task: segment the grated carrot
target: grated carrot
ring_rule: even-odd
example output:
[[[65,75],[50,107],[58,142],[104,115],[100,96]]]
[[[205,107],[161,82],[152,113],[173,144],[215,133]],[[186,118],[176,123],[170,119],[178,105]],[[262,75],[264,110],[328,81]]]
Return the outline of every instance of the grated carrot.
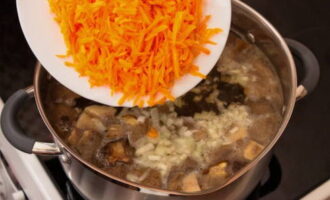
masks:
[[[207,22],[211,17],[202,15],[204,0],[153,0],[149,1],[145,0],[48,0],[51,10],[55,15],[55,20],[59,25],[67,47],[66,55],[56,55],[60,58],[73,57],[73,62],[64,62],[67,66],[72,67],[82,76],[87,76],[91,86],[108,86],[111,90],[111,95],[117,92],[124,93],[118,103],[122,105],[125,101],[132,100],[136,106],[143,106],[145,102],[151,105],[162,103],[166,100],[175,100],[170,91],[176,80],[180,79],[183,75],[191,74],[202,78],[206,78],[193,63],[194,59],[201,53],[207,54],[211,52],[203,45],[208,44],[217,44],[211,41],[211,37],[220,32],[220,28],[207,28]],[[148,101],[144,101],[144,97],[148,97]]]
[[[151,127],[147,134],[148,137],[153,138],[157,138],[159,134],[158,133],[156,129],[152,127]]]

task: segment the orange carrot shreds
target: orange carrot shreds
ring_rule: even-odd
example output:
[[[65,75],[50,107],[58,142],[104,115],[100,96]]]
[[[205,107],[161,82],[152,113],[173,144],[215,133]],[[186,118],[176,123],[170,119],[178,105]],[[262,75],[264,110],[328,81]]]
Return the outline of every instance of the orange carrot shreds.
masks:
[[[160,104],[164,104],[166,102],[167,98],[166,97],[162,97],[162,98],[156,101],[155,104],[158,104],[156,105]]]
[[[55,55],[59,58],[66,58],[68,56],[66,55]]]
[[[138,107],[141,108],[144,106],[144,101],[142,100],[140,100],[137,104]]]
[[[191,71],[190,74],[201,78],[204,79],[206,78],[206,76],[198,71]]]
[[[151,127],[148,132],[147,135],[149,138],[153,138],[153,139],[158,137],[158,135],[159,135],[157,130],[155,128]]]
[[[198,77],[205,78],[203,74],[199,72],[199,68],[193,64],[194,59],[201,53],[207,54],[211,53],[204,44],[216,44],[210,39],[222,30],[218,28],[208,28],[207,23],[210,17],[202,15],[204,0],[48,0],[51,10],[55,15],[55,21],[59,24],[67,49],[66,55],[58,55],[59,58],[72,58],[72,62],[64,62],[67,66],[72,67],[82,76],[87,76],[91,87],[98,86],[108,86],[111,90],[111,95],[118,92],[124,94],[117,104],[121,105],[127,101],[133,101],[133,104],[142,107],[145,103],[152,105],[163,103],[167,100],[175,100],[170,91],[176,81],[188,73]]]

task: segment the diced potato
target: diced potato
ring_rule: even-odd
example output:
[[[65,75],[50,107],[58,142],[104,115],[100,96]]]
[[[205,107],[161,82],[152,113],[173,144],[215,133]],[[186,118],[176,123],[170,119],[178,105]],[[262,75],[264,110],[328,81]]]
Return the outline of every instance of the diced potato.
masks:
[[[195,172],[192,172],[190,173],[184,177],[183,176],[182,183],[182,191],[187,192],[196,192],[201,191],[201,189],[199,185],[197,177]]]
[[[113,117],[116,112],[116,109],[108,106],[93,105],[91,106],[86,107],[84,111],[90,115],[90,116],[98,118],[102,120],[112,117]]]
[[[208,189],[213,188],[217,186],[222,185],[227,180],[228,176],[228,170],[227,172],[228,163],[226,162],[221,162],[209,168],[208,173],[202,176],[200,180],[202,185],[203,189]]]
[[[242,139],[247,136],[247,129],[242,127],[236,127],[238,128],[234,127],[236,128],[232,129],[233,131],[234,132],[230,133],[229,138],[232,142],[235,142],[241,139]]]
[[[212,188],[218,186],[222,184],[227,180],[228,174],[227,170],[228,164],[227,162],[221,162],[217,164],[209,168],[209,169],[208,173],[201,177],[201,181],[203,189],[207,189]]]
[[[226,168],[228,164],[227,162],[222,162],[217,165],[210,167],[209,172],[208,174],[213,177],[225,177],[227,175]]]
[[[248,144],[246,146],[243,153],[244,158],[249,159],[247,160],[252,160],[261,153],[261,152],[264,148],[264,146],[252,140],[250,140]]]
[[[85,112],[83,112],[80,116],[77,122],[76,127],[80,129],[86,130],[90,130],[95,131],[101,133],[107,130],[106,129],[106,128],[100,120],[96,118],[93,118]]]

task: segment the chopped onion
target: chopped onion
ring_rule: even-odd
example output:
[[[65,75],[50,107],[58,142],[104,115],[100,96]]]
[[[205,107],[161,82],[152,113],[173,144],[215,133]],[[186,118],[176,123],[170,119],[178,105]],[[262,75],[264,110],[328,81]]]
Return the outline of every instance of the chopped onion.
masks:
[[[154,145],[151,143],[149,143],[137,149],[135,152],[136,155],[141,155],[145,153],[154,149]]]

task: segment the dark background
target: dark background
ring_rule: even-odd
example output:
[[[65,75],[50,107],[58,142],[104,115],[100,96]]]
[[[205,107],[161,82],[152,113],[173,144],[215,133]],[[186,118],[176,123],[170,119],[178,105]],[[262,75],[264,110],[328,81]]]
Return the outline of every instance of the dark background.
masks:
[[[315,54],[319,61],[321,69],[321,73],[319,85],[314,92],[304,99],[297,103],[291,120],[288,127],[276,147],[275,155],[277,156],[281,164],[283,173],[280,187],[274,192],[266,196],[264,199],[296,199],[302,196],[326,180],[330,178],[330,94],[330,38],[330,0],[245,0],[245,2],[253,7],[268,19],[279,31],[283,36],[297,40],[309,47]],[[31,85],[36,60],[28,46],[21,31],[16,12],[15,0],[1,0],[0,11],[0,95],[5,101],[15,90]]]

